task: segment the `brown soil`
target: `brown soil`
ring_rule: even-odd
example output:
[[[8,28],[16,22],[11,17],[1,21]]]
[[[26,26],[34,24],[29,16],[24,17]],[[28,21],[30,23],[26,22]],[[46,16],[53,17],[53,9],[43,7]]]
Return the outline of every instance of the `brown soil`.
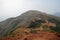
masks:
[[[4,37],[0,40],[60,40],[60,35],[58,35],[55,33],[50,32],[46,32],[40,31],[42,32],[35,33],[23,34],[24,33],[17,34],[17,35],[13,37],[11,36]]]

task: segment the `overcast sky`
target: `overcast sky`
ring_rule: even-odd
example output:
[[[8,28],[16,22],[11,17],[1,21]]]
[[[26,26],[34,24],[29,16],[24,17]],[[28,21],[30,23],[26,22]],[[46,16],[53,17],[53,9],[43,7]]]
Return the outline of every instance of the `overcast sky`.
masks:
[[[15,17],[28,10],[37,10],[48,13],[52,14],[56,12],[60,12],[60,0],[0,0],[0,21],[4,20],[11,17]]]

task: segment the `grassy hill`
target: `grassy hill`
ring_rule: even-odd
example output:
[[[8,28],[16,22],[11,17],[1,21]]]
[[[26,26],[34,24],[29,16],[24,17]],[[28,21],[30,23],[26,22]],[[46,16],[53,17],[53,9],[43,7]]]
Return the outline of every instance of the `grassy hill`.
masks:
[[[45,25],[44,26],[48,24],[48,27],[50,24],[47,23],[48,20],[49,23],[51,22],[51,23],[54,23],[56,25],[56,27],[53,26],[53,27],[49,27],[49,29],[55,31],[55,32],[60,33],[60,18],[46,13],[35,10],[30,10],[26,12],[19,16],[14,18],[10,18],[4,21],[0,22],[0,37],[7,36],[7,35],[10,35],[14,30],[16,30],[17,28],[20,28],[23,27],[23,28],[27,28],[31,30],[35,28],[39,28],[42,25],[41,23],[44,23]],[[46,24],[45,23],[46,23]]]

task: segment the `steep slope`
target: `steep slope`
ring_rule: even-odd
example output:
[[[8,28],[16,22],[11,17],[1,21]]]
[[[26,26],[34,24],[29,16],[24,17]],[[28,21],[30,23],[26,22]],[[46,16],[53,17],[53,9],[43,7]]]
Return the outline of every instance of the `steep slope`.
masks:
[[[47,21],[55,23],[57,26],[58,27],[55,27],[51,28],[51,29],[60,33],[60,26],[59,28],[60,22],[60,18],[49,14],[46,14],[46,13],[34,10],[29,10],[31,11],[28,11],[17,17],[8,19],[2,22],[0,22],[0,37],[9,35],[11,32],[18,28],[23,27],[29,27],[29,26],[31,22],[31,21],[35,21],[35,19],[41,18],[43,20],[47,20]],[[39,24],[39,23],[38,22],[38,24]]]

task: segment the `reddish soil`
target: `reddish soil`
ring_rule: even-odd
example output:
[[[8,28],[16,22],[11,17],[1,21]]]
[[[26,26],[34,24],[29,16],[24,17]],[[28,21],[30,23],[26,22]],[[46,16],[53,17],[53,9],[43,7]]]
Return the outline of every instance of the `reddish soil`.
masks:
[[[21,34],[13,37],[9,36],[3,38],[0,40],[60,40],[60,35],[55,34],[57,33],[45,32],[40,32],[38,33],[31,33],[27,35]],[[24,36],[23,37],[23,35],[24,35]]]

